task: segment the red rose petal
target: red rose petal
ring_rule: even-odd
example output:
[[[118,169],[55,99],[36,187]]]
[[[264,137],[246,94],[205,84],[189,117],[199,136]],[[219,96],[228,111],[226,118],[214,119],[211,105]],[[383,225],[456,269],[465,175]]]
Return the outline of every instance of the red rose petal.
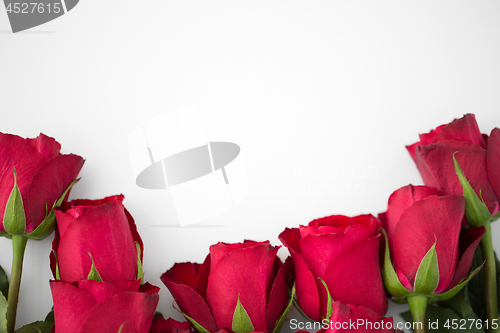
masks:
[[[491,184],[496,194],[497,198],[500,198],[500,128],[494,128],[491,133],[488,142],[487,159],[487,163],[488,177]]]

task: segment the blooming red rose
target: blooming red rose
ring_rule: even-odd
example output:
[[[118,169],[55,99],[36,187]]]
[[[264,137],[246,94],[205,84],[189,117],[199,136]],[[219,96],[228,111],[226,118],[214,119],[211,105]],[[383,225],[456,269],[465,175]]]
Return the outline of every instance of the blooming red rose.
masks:
[[[220,243],[210,246],[210,252],[203,264],[189,263],[178,263],[162,275],[161,279],[170,291],[181,311],[210,332],[217,332],[223,329],[230,332],[235,324],[233,318],[237,308],[245,310],[252,325],[247,331],[262,331],[273,332],[278,321],[287,307],[288,302],[287,287],[292,269],[292,263],[289,259],[283,265],[276,255],[279,248],[271,246],[268,241],[264,242],[257,242],[247,241],[243,243],[232,244]]]
[[[462,194],[462,186],[456,174],[453,159],[453,153],[458,152],[455,157],[477,195],[485,201],[490,213],[494,214],[498,212],[500,193],[500,130],[496,128],[492,130],[490,137],[481,134],[473,114],[468,114],[446,125],[442,125],[428,133],[420,135],[420,141],[406,147],[415,162],[425,184],[438,189],[441,194]]]
[[[122,203],[124,195],[106,197],[101,200],[75,200],[68,203],[56,211],[57,229],[53,243],[53,253],[51,257],[51,265],[54,276],[57,276],[56,265],[62,280],[72,282],[87,279],[92,266],[92,260],[103,281],[108,282],[118,282],[134,280],[138,277],[138,256],[136,242],[139,246],[142,257],[142,241],[137,231],[133,218],[124,207]]]
[[[314,220],[307,225],[299,228],[287,229],[278,236],[282,242],[289,250],[294,263],[298,303],[303,312],[313,320],[319,321],[327,315],[328,294],[323,282],[324,281],[333,300],[348,304],[370,307],[380,315],[384,315],[387,309],[387,300],[381,276],[379,258],[380,230],[380,222],[373,215],[364,215],[353,217],[335,215]]]
[[[57,280],[50,282],[54,306],[55,333],[105,333],[116,332],[127,333],[149,333],[152,324],[156,307],[159,299],[159,288],[148,283],[141,285],[141,280],[113,283],[87,280],[71,283]]]
[[[446,292],[463,282],[467,276],[471,267],[474,252],[485,231],[484,227],[477,227],[462,228],[461,223],[464,216],[465,202],[464,197],[457,195],[451,195],[439,196],[436,189],[425,186],[415,186],[409,185],[396,190],[389,199],[387,212],[379,215],[381,221],[387,232],[391,256],[394,263],[394,269],[402,285],[408,292],[403,290],[406,295],[422,292],[415,289],[417,271],[426,254],[434,248],[437,259],[438,272],[431,272],[438,277],[432,287],[427,283],[426,288],[431,288],[425,292],[432,296]],[[393,295],[399,297],[405,295]]]
[[[5,208],[14,186],[14,167],[17,175],[16,182],[21,195],[26,221],[25,233],[28,237],[40,239],[48,235],[53,229],[53,217],[50,212],[62,195],[67,196],[65,192],[77,177],[84,163],[82,157],[73,154],[65,155],[60,154],[61,146],[55,139],[41,134],[33,139],[25,139],[15,135],[0,133],[0,220],[0,235],[6,235],[3,219],[5,212]],[[30,235],[45,219],[47,221],[44,229]]]

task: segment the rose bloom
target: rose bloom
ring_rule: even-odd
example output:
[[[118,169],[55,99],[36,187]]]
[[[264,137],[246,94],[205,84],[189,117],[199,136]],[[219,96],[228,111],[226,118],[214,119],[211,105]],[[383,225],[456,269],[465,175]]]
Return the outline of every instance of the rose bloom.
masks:
[[[46,217],[47,210],[51,210],[55,202],[62,196],[64,192],[77,177],[84,163],[83,157],[71,154],[66,155],[60,154],[61,145],[55,139],[42,134],[33,139],[20,137],[15,135],[0,133],[0,220],[4,218],[5,207],[14,185],[13,167],[17,174],[17,185],[20,191],[26,217],[26,234],[30,233],[36,229]],[[0,224],[0,235],[6,235],[3,220]],[[44,234],[40,238],[47,236],[52,230]]]
[[[141,247],[141,261],[143,245],[132,217],[124,207],[122,203],[124,195],[118,196],[112,196],[99,200],[74,200],[55,211],[57,222],[57,227],[53,245],[53,252],[51,256],[51,265],[54,276],[56,276],[56,255],[60,278],[65,281],[74,282],[87,278],[92,266],[92,256],[95,266],[104,282],[118,282],[136,280],[138,271],[138,257],[135,241]]]
[[[140,279],[131,281],[113,283],[90,280],[83,280],[73,283],[58,280],[50,282],[54,306],[55,333],[105,333],[116,332],[127,333],[149,333],[159,298],[159,288],[146,283],[142,285]]]
[[[171,318],[165,319],[161,317],[157,317],[154,321],[149,333],[192,333],[193,331],[189,322],[180,322]]]
[[[408,146],[407,149],[415,162],[425,184],[438,189],[441,194],[457,194],[462,195],[462,187],[456,174],[452,156],[456,152],[455,157],[466,177],[478,196],[482,197],[491,213],[496,214],[499,208],[500,188],[500,129],[494,128],[489,136],[480,133],[474,114],[466,114],[461,119],[456,119],[448,124],[440,126],[428,133],[420,135],[420,141]]]
[[[168,288],[180,309],[183,313],[192,318],[200,325],[210,332],[217,332],[221,330],[231,331],[233,317],[237,305],[238,299],[248,315],[255,331],[272,332],[276,324],[288,305],[287,287],[292,273],[292,263],[289,259],[283,265],[276,255],[279,248],[271,246],[268,241],[264,242],[244,241],[246,242],[233,244],[218,243],[210,247],[210,252],[203,264],[191,263],[177,263],[160,277]]]
[[[426,186],[416,186],[408,185],[397,190],[390,196],[387,211],[379,216],[387,233],[391,255],[394,262],[394,268],[402,285],[410,292],[414,290],[414,283],[417,270],[423,258],[435,243],[439,273],[439,281],[432,294],[440,294],[452,288],[464,280],[470,270],[475,250],[485,232],[484,227],[477,227],[462,228],[461,223],[464,216],[465,202],[464,197],[457,195],[451,195],[439,196],[436,189]]]
[[[368,308],[354,306],[349,304],[345,305],[340,302],[334,301],[332,304],[332,313],[330,319],[325,319],[320,322],[310,323],[312,322],[300,323],[295,319],[290,320],[291,329],[299,328],[314,329],[321,325],[321,329],[316,332],[319,333],[355,332],[360,333],[404,333],[401,331],[395,329],[392,317],[381,317],[374,311]],[[308,333],[308,331],[297,331],[297,333]]]
[[[348,304],[369,307],[383,317],[387,309],[387,300],[381,275],[379,257],[379,246],[381,237],[379,220],[371,215],[362,215],[354,217],[348,217],[340,215],[334,215],[314,220],[307,226],[284,230],[279,237],[282,242],[289,250],[294,263],[298,304],[304,313],[313,320],[318,321],[327,315],[328,294],[322,282],[324,281],[333,300]]]

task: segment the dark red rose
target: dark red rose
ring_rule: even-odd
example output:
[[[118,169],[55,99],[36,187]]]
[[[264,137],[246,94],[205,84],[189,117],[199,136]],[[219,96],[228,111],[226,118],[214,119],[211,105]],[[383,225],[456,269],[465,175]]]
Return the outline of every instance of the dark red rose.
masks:
[[[407,149],[415,162],[425,184],[439,190],[441,194],[455,194],[462,195],[462,186],[456,174],[452,156],[456,151],[455,158],[478,196],[482,197],[491,213],[496,214],[499,208],[500,188],[500,132],[498,128],[493,129],[489,137],[480,133],[474,114],[466,114],[463,118],[457,119],[446,125],[442,125],[428,133],[420,135],[420,141],[408,146]]]
[[[203,264],[189,263],[178,263],[162,275],[161,279],[170,291],[181,311],[210,332],[217,332],[221,330],[231,331],[233,324],[233,316],[239,301],[250,319],[254,331],[272,332],[288,304],[287,286],[292,269],[292,263],[289,259],[283,265],[276,255],[279,247],[273,247],[267,242],[257,242],[247,241],[243,243],[231,244],[219,243],[211,246],[209,254]]]
[[[346,217],[339,214],[314,220],[307,225],[299,228],[287,229],[281,233],[279,237],[282,242],[290,251],[294,264],[298,304],[308,317],[314,320],[319,321],[327,315],[328,294],[322,280],[326,284],[333,300],[348,304],[368,307],[383,316],[387,309],[387,300],[381,276],[379,257],[379,246],[381,237],[379,220],[371,215],[364,215],[353,217]]]
[[[17,183],[22,199],[26,221],[25,233],[31,238],[43,238],[53,231],[53,215],[47,218],[52,219],[50,228],[46,228],[43,232],[30,235],[46,218],[54,205],[77,177],[84,163],[83,157],[71,154],[67,155],[60,154],[61,146],[55,139],[42,134],[33,139],[25,139],[15,135],[0,133],[0,220],[0,235],[6,235],[3,220],[5,211],[5,207],[14,186],[14,179],[13,168],[17,175]]]
[[[101,200],[75,200],[56,210],[57,230],[53,243],[54,252],[51,256],[51,264],[54,276],[56,276],[56,254],[60,278],[65,281],[72,282],[86,279],[91,269],[93,259],[95,266],[104,282],[118,282],[134,280],[138,277],[138,256],[136,242],[140,248],[142,257],[142,241],[137,231],[133,218],[124,207],[122,203],[124,195],[106,197]]]

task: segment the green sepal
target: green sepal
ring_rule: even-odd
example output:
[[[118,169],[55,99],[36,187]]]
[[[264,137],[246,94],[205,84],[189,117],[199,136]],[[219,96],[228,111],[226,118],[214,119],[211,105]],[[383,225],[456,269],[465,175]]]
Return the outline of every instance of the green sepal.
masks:
[[[420,263],[415,276],[414,285],[414,294],[428,295],[432,293],[436,288],[439,282],[439,267],[437,258],[437,254],[435,249],[436,245],[436,241],[428,251]]]
[[[319,278],[321,281],[326,290],[327,294],[327,309],[326,318],[323,319],[330,319],[331,316],[333,312],[332,303],[334,301],[329,292],[329,291],[328,287],[326,283],[323,279]]]
[[[88,275],[87,278],[89,280],[93,280],[97,281],[102,282],[102,279],[96,268],[91,254],[89,253],[88,253],[92,261],[92,265]]]
[[[66,189],[60,197],[53,205],[50,211],[47,213],[45,218],[37,228],[30,233],[25,236],[32,239],[39,240],[43,239],[52,233],[55,227],[56,222],[54,208],[61,206],[62,203],[67,194],[70,190],[80,179],[80,177],[71,183]]]
[[[463,190],[463,195],[465,199],[465,214],[468,221],[470,225],[478,227],[479,226],[483,226],[490,221],[491,215],[486,205],[482,199],[480,199],[474,190],[465,176],[455,157],[456,151],[453,155],[453,159],[456,173],[462,186]]]
[[[121,333],[123,329],[124,325],[125,327],[126,322],[122,323],[117,333]]]
[[[54,324],[49,322],[38,321],[33,323],[26,325],[19,329],[14,332],[16,333],[50,333]]]
[[[14,185],[8,200],[6,204],[4,213],[3,220],[4,227],[7,233],[11,235],[24,235],[26,228],[26,220],[25,211],[23,205],[22,197],[19,189],[17,185],[17,174],[14,167],[13,169],[14,181]]]
[[[246,333],[254,331],[254,327],[249,316],[247,312],[243,306],[240,301],[240,297],[238,296],[237,304],[233,315],[232,324],[232,331],[235,333]]]
[[[491,222],[494,222],[500,218],[500,212],[495,215],[491,217]]]
[[[435,300],[442,301],[448,300],[454,296],[467,285],[467,284],[480,270],[483,266],[484,264],[477,268],[472,272],[469,275],[466,279],[451,289],[439,294],[434,295],[430,295],[429,297]]]
[[[210,332],[198,323],[192,318],[190,317],[186,314],[178,310],[178,311],[182,313],[182,314],[193,326],[196,331],[200,333],[210,333]]]
[[[141,258],[141,250],[140,245],[137,241],[133,243],[135,243],[137,252],[137,262],[138,268],[137,275],[136,279],[140,279],[141,281],[141,285],[144,284],[144,275],[142,263]]]
[[[7,315],[8,303],[6,298],[1,292],[0,295],[0,332],[5,333],[3,332],[7,332]]]
[[[279,333],[283,325],[292,306],[296,292],[295,283],[292,288],[292,291],[289,303],[286,308],[282,315],[281,315],[279,320],[277,321],[273,330],[272,333]]]
[[[53,256],[54,254],[55,262],[55,271],[56,269],[55,275],[55,279],[57,280],[61,280],[60,275],[58,261],[58,257],[56,252],[54,251],[56,250],[52,250]]]
[[[9,282],[6,274],[2,267],[0,265],[0,293],[6,298],[4,299],[8,299]]]
[[[385,241],[385,246],[384,261],[383,265],[382,274],[385,286],[387,291],[394,297],[393,301],[397,303],[402,302],[404,303],[406,297],[413,293],[402,285],[391,261],[390,252],[387,233],[382,227],[380,230],[383,233]]]

